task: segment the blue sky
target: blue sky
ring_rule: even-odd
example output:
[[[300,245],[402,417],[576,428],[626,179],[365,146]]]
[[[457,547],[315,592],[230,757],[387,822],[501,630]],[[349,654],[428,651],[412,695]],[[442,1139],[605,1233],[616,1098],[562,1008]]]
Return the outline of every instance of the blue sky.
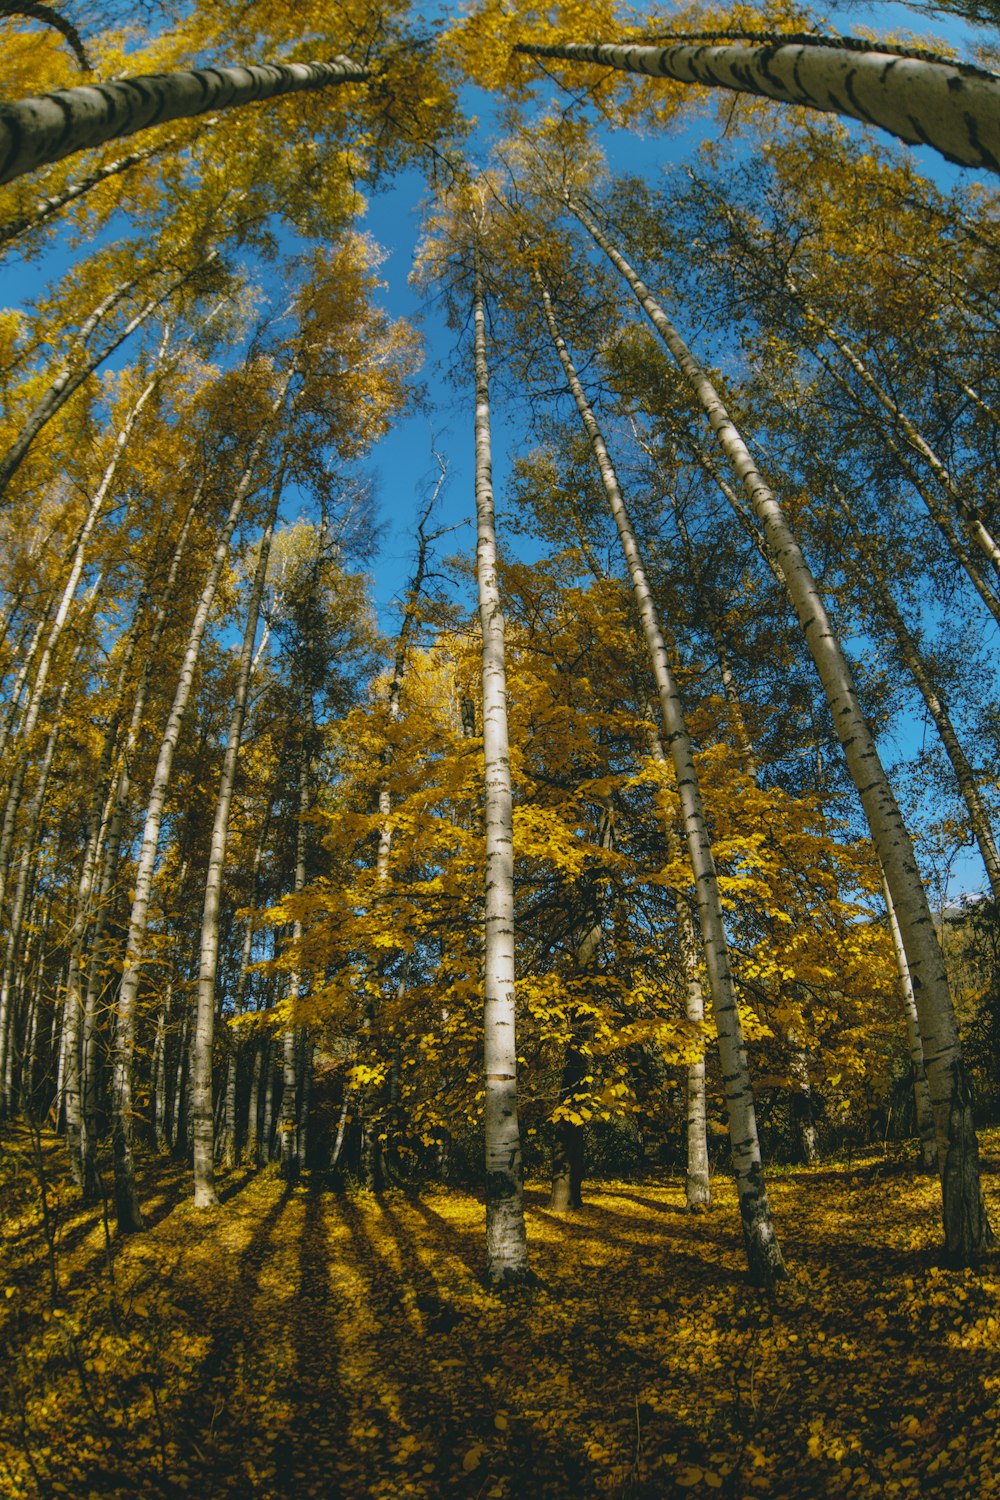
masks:
[[[372,197],[364,227],[390,252],[381,271],[388,285],[383,302],[394,314],[420,319],[427,347],[426,375],[433,410],[404,421],[378,445],[370,464],[377,476],[380,512],[385,528],[383,546],[374,575],[375,598],[383,628],[392,632],[396,616],[394,604],[404,590],[414,554],[413,531],[415,515],[436,475],[431,441],[446,458],[450,471],[439,507],[440,525],[470,524],[449,534],[440,549],[445,555],[466,548],[471,557],[475,540],[474,519],[471,386],[461,387],[446,381],[443,370],[452,364],[456,340],[435,307],[423,305],[407,280],[419,237],[424,186],[415,174],[403,174],[388,191]],[[969,57],[982,31],[951,16],[929,17],[902,4],[864,5],[847,1],[826,10],[828,29],[855,34],[868,29],[881,36],[904,32],[942,40]],[[685,138],[602,132],[602,144],[611,167],[656,177],[716,126],[707,113]],[[500,400],[494,409],[494,474],[500,547],[505,545],[506,480],[515,450],[531,441],[519,420],[506,421]],[[952,896],[981,888],[983,873],[977,852],[961,849],[951,861],[947,888]],[[888,759],[904,758],[918,749],[927,729],[921,715],[901,721],[883,748]],[[464,107],[481,122],[472,147],[486,156],[493,113],[491,99],[469,90]],[[927,148],[915,153],[923,171],[944,186],[963,174]]]

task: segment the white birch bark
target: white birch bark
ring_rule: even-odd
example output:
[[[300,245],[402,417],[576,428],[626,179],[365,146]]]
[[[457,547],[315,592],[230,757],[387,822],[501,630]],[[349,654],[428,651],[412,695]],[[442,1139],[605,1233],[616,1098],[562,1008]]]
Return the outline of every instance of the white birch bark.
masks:
[[[984,605],[1000,625],[1000,595],[983,576],[975,559],[954,525],[951,516],[935,494],[930,491],[905,452],[889,430],[883,434],[885,445],[894,455],[901,469],[922,501],[950,551],[968,577]],[[856,393],[842,371],[838,368],[819,351],[814,351],[818,361],[837,383],[853,404],[858,405]]]
[[[860,798],[895,907],[918,1006],[927,1075],[934,1111],[942,1189],[945,1253],[951,1262],[964,1264],[995,1244],[981,1192],[978,1148],[970,1092],[947,974],[912,844],[858,700],[850,669],[802,550],[776,498],[765,483],[717,391],[660,306],[623,256],[613,247],[590,216],[567,196],[567,205],[626,280],[677,363],[742,484],[774,558],[784,575],[789,595],[816,666],[850,773]]]
[[[608,451],[557,325],[548,291],[537,281],[550,334],[592,448],[625,557],[657,687],[661,720],[676,778],[688,850],[694,876],[705,963],[711,996],[729,1117],[732,1157],[750,1279],[757,1285],[770,1285],[785,1274],[765,1188],[753,1101],[715,867],[693,751],[661,627],[634,532]]]
[[[506,700],[505,629],[498,590],[484,290],[477,248],[473,306],[475,338],[475,490],[477,517],[477,576],[482,645],[485,847],[484,1019],[486,1198],[486,1280],[497,1287],[530,1277],[523,1203],[523,1172],[517,1108],[512,797]]]
[[[776,38],[762,42],[715,43],[701,38],[695,45],[680,38],[671,46],[584,44],[544,45],[521,43],[513,51],[536,57],[578,61],[683,83],[726,89],[849,116],[878,127],[912,145],[930,144],[950,161],[1000,172],[1000,76],[969,64],[904,55],[875,41],[858,45],[826,44],[819,38]]]
[[[686,1077],[686,1158],[685,1190],[687,1209],[694,1213],[705,1212],[711,1205],[710,1164],[708,1148],[706,1097],[706,1068],[703,1044],[699,1044],[696,1056],[688,1063]],[[674,900],[678,926],[678,943],[685,979],[685,1014],[692,1031],[701,1034],[704,1027],[705,1008],[700,966],[700,946],[688,902],[680,891]],[[665,766],[667,759],[655,722],[656,716],[651,703],[648,736],[650,754],[657,763]],[[667,858],[672,861],[680,857],[681,842],[671,822],[663,820]]]
[[[971,539],[996,570],[1000,571],[1000,548],[976,509],[963,494],[944,462],[917,426],[895,401],[847,339],[834,328],[800,291],[793,278],[786,276],[785,285],[800,304],[806,316],[836,349],[861,382],[897,425],[914,451],[923,458],[940,486],[951,500],[964,523]]]
[[[0,833],[0,904],[3,900],[18,808],[25,774],[30,761],[31,741],[43,702],[49,675],[85,564],[89,542],[101,513],[135,425],[157,382],[156,375],[146,385],[131,408],[116,438],[111,455],[75,539],[69,570],[39,658],[23,721],[19,729],[20,752],[6,800],[3,823]]]
[[[279,1161],[281,1176],[287,1182],[296,1181],[300,1171],[299,1134],[299,1110],[297,1060],[300,1029],[294,1017],[282,1036],[282,1053],[283,1087],[279,1128]],[[304,735],[299,766],[299,814],[296,835],[296,860],[293,890],[300,896],[306,887],[308,830],[306,819],[312,801],[312,782],[309,744]],[[294,1006],[298,1003],[301,985],[301,976],[298,970],[293,970],[288,977],[288,994]],[[300,917],[293,922],[292,947],[297,950],[302,940],[303,926]]]
[[[0,225],[0,252],[23,235],[42,227],[62,210],[86,195],[102,183],[161,153],[175,143],[169,142],[135,151],[101,166],[76,181],[69,183],[59,191],[37,200],[31,211],[17,216]]]
[[[219,917],[231,805],[235,788],[237,764],[243,732],[261,602],[263,596],[273,531],[284,480],[283,468],[272,486],[271,504],[260,542],[237,671],[234,697],[215,810],[203,907],[192,1060],[192,1106],[194,1206],[207,1207],[217,1205],[214,1177],[214,1147],[212,1081],[219,939]]]
[[[175,752],[194,680],[203,638],[233,533],[255,476],[257,463],[270,431],[270,420],[259,431],[216,543],[212,561],[189,632],[174,699],[162,737],[148,803],[137,864],[123,970],[116,1008],[113,1053],[113,1133],[117,1213],[120,1232],[127,1233],[143,1228],[134,1178],[132,1074],[136,1037],[137,1005],[157,848]],[[271,408],[272,422],[283,403],[286,389],[283,383]]]
[[[64,365],[25,421],[16,440],[0,461],[0,495],[4,492],[23,461],[36,437],[86,380],[176,291],[190,279],[193,269],[175,280],[159,295],[149,299],[107,343],[78,366],[71,360]],[[131,289],[134,283],[121,286],[100,305],[102,319]],[[97,324],[92,317],[78,335],[81,344]],[[213,253],[195,269],[200,269],[217,254]]]
[[[83,86],[0,105],[0,185],[47,163],[57,161],[78,151],[173,120],[223,110],[290,93],[367,80],[370,72],[343,56],[327,62],[272,64],[210,68],[114,80],[93,86]]]
[[[883,874],[882,885],[890,933],[897,967],[898,985],[906,1026],[911,1066],[916,1122],[921,1144],[922,1163],[926,1171],[933,1172],[938,1168],[937,1146],[933,1113],[925,1069],[917,1007],[902,938],[889,890]]]
[[[898,647],[938,732],[967,809],[972,830],[984,862],[994,902],[1000,902],[1000,858],[988,810],[980,793],[977,779],[956,731],[944,695],[936,686],[926,661],[895,600],[881,564],[859,528],[845,499],[837,490],[838,499],[863,565],[853,570],[858,580],[874,592],[879,615],[888,623]]]

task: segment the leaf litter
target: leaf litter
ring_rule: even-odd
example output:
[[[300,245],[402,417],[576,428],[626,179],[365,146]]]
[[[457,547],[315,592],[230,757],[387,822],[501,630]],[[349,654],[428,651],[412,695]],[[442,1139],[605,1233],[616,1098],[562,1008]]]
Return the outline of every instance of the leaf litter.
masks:
[[[107,1238],[100,1206],[81,1207],[62,1170],[62,1149],[53,1137],[43,1145],[55,1242],[48,1257],[35,1177],[13,1131],[0,1158],[7,1209],[0,1245],[0,1492],[14,1500],[48,1497],[305,1496],[493,1500],[591,1496],[856,1497],[1000,1497],[1000,1263],[962,1272],[943,1268],[936,1253],[938,1188],[897,1154],[771,1174],[770,1193],[791,1279],[769,1296],[746,1285],[734,1188],[720,1176],[711,1214],[687,1215],[680,1178],[593,1183],[583,1210],[563,1217],[548,1212],[545,1188],[529,1184],[527,1220],[537,1287],[499,1298],[481,1286],[483,1205],[473,1193],[448,1187],[332,1194],[317,1180],[289,1189],[271,1172],[222,1174],[223,1206],[199,1212],[188,1202],[185,1170],[161,1158],[144,1163],[148,1231],[122,1242]],[[999,1131],[983,1138],[987,1205],[1000,1220]]]

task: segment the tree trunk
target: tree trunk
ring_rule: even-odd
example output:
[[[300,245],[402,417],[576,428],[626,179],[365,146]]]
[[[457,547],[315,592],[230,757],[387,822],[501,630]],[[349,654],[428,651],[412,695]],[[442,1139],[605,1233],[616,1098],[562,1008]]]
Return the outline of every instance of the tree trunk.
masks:
[[[699,943],[689,905],[683,894],[679,892],[675,900],[680,954],[685,977],[685,1014],[692,1031],[699,1037],[697,1055],[688,1063],[686,1081],[686,1171],[685,1188],[687,1209],[693,1213],[706,1212],[711,1206],[710,1167],[707,1133],[705,1048],[700,1039],[704,1030],[704,997],[701,976]],[[651,756],[659,765],[665,765],[667,760],[655,723],[653,707],[649,705],[648,737]],[[681,842],[670,820],[664,819],[664,833],[667,859],[672,862],[681,856]]]
[[[370,72],[342,56],[326,63],[290,63],[189,70],[103,82],[99,87],[82,86],[0,106],[0,185],[47,163],[57,161],[78,151],[176,119],[194,117],[290,93],[367,80]]]
[[[751,37],[743,44],[713,44],[715,37],[677,37],[671,46],[565,44],[557,45],[517,44],[513,50],[530,56],[584,62],[689,84],[726,89],[850,116],[881,128],[909,144],[931,145],[950,161],[1000,172],[1000,80],[993,74],[967,64],[915,57],[878,42],[837,41],[811,37]]]
[[[173,141],[137,151],[103,165],[57,192],[38,200],[30,213],[21,214],[0,225],[0,250],[23,235],[42,227],[63,209],[87,194],[102,183],[124,172],[172,146]]]
[[[607,449],[556,323],[549,294],[538,281],[549,330],[593,451],[621,542],[657,688],[661,717],[674,769],[697,894],[698,913],[726,1091],[734,1174],[737,1186],[749,1275],[754,1284],[769,1285],[785,1274],[765,1188],[751,1086],[727,944],[722,905],[693,752],[661,628],[635,535]]]
[[[155,376],[146,386],[130,410],[116,438],[111,457],[93,496],[85,518],[76,535],[69,572],[54,613],[37,667],[19,737],[20,743],[18,760],[8,793],[0,839],[0,904],[3,900],[15,824],[24,776],[31,754],[31,741],[43,702],[49,675],[63,631],[70,613],[86,560],[87,546],[109,493],[120,462],[142,409],[156,386]]]
[[[72,359],[65,364],[23,424],[17,438],[0,461],[0,496],[4,493],[37,436],[92,374],[116,352],[139,327],[198,271],[218,256],[213,250],[206,259],[174,280],[159,294],[149,299],[128,321],[120,332],[112,335],[108,342],[78,366]],[[77,337],[81,344],[97,324],[136,286],[136,282],[122,283],[100,306],[97,312],[100,316],[93,315]]]
[[[944,749],[953,770],[969,815],[969,821],[983,860],[994,901],[1000,905],[1000,857],[994,836],[989,812],[980,793],[977,779],[957,735],[944,695],[935,687],[928,664],[894,600],[889,582],[874,551],[862,535],[845,500],[838,492],[841,508],[864,566],[855,570],[856,580],[874,593],[879,616],[888,623],[902,658],[908,668],[939,734]]]
[[[896,961],[900,995],[905,1017],[910,1057],[916,1124],[921,1143],[921,1156],[924,1169],[934,1173],[938,1168],[937,1146],[933,1113],[926,1075],[917,1008],[901,935],[889,891],[883,875],[883,893],[886,904],[887,918]]]
[[[126,942],[125,961],[117,1003],[114,1043],[114,1108],[113,1131],[117,1212],[120,1232],[129,1233],[143,1228],[134,1181],[132,1074],[136,1041],[137,1005],[157,848],[176,746],[193,684],[202,641],[232,537],[273,420],[284,401],[284,384],[271,408],[270,420],[259,431],[216,544],[211,566],[192,622],[171,710],[162,738],[150,793],[135,877],[134,892]]]
[[[781,507],[761,477],[748,450],[712,383],[633,269],[581,208],[567,199],[568,205],[622,274],[671,353],[702,408],[743,485],[769,547],[784,576],[789,595],[815,663],[852,778],[857,789],[892,896],[918,1006],[927,1075],[933,1105],[941,1175],[945,1252],[950,1263],[967,1264],[996,1243],[987,1217],[980,1184],[979,1159],[971,1097],[949,985],[930,910],[909,837],[857,697],[848,663],[827,615],[819,590]]]
[[[475,267],[474,300],[476,408],[475,421],[475,490],[477,517],[477,574],[482,655],[485,851],[484,1020],[486,1200],[486,1279],[489,1286],[500,1287],[530,1278],[523,1201],[523,1171],[517,1107],[517,1055],[515,1033],[514,910],[512,796],[507,717],[504,621],[499,598],[492,472],[490,417],[484,293],[477,245]]]
[[[192,1070],[194,1181],[195,1207],[213,1206],[218,1202],[214,1182],[214,1145],[212,1123],[212,1076],[219,939],[219,916],[231,805],[235,787],[237,763],[243,731],[261,601],[265,584],[273,531],[285,473],[280,469],[272,488],[271,505],[260,542],[239,661],[234,699],[215,810],[203,907]]]

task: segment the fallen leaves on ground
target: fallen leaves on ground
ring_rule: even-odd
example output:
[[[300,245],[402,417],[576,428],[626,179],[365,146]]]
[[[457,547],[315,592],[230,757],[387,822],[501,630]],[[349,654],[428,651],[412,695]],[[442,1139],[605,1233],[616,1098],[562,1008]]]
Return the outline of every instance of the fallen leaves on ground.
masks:
[[[1000,1497],[1000,1265],[953,1272],[936,1263],[937,1185],[887,1158],[773,1175],[769,1189],[791,1277],[771,1298],[745,1285],[735,1192],[720,1178],[711,1215],[687,1216],[680,1180],[594,1183],[584,1210],[565,1218],[548,1213],[542,1187],[528,1187],[530,1248],[540,1285],[499,1298],[481,1287],[483,1207],[474,1195],[450,1187],[336,1196],[314,1181],[289,1189],[269,1173],[224,1176],[221,1208],[198,1212],[188,1203],[184,1169],[159,1159],[144,1166],[148,1230],[128,1241],[108,1241],[100,1208],[80,1208],[61,1172],[62,1146],[47,1142],[59,1298],[53,1301],[34,1175],[14,1136],[5,1150],[7,1211],[0,1268],[0,1492],[14,1500],[53,1496],[354,1497],[495,1500],[588,1496],[947,1497]],[[1000,1133],[986,1136],[987,1202],[1000,1222],[999,1179],[988,1172]]]

